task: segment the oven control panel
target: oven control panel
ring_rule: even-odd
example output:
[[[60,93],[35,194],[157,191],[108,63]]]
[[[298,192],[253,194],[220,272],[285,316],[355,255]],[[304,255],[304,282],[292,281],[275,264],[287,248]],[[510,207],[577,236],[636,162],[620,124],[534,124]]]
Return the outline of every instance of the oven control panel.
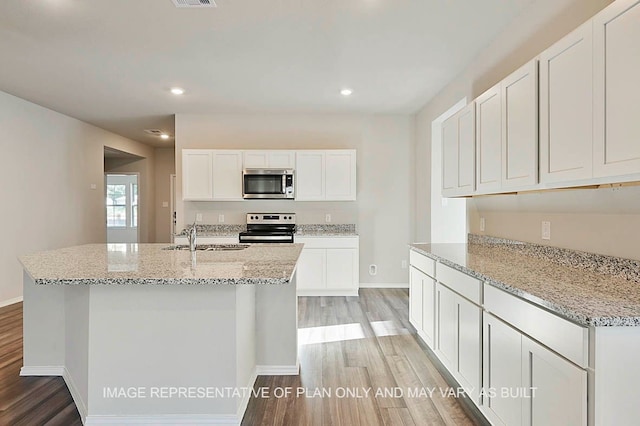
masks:
[[[295,224],[295,213],[248,213],[246,217],[247,224]]]

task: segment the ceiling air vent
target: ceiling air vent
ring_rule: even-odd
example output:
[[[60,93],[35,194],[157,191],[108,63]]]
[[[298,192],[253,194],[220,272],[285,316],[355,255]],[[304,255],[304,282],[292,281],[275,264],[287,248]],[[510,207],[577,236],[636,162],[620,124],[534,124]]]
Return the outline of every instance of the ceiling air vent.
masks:
[[[217,6],[214,0],[172,0],[175,6],[179,8],[192,8],[213,7],[217,7]]]
[[[157,136],[159,136],[164,133],[161,130],[157,129],[145,129],[144,131],[149,134]]]

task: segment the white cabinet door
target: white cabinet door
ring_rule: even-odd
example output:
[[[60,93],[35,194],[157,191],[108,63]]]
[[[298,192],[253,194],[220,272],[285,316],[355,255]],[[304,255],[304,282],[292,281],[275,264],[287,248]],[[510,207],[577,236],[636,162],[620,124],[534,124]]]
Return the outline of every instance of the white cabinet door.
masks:
[[[346,249],[326,249],[326,289],[337,289],[342,290],[357,289],[359,285],[356,281],[358,274],[358,250],[345,248]]]
[[[243,151],[243,168],[265,168],[269,167],[269,155],[268,151]]]
[[[458,315],[458,323],[457,330],[458,334],[457,343],[457,368],[454,375],[472,400],[479,406],[481,405],[480,394],[480,389],[482,381],[482,311],[483,309],[460,296],[456,295],[456,300]]]
[[[640,73],[640,0],[617,0],[593,18],[594,48],[594,176],[599,177],[640,173],[640,124],[637,105],[640,94],[640,85],[637,80]]]
[[[535,186],[538,182],[538,60],[532,60],[506,78],[501,82],[502,100],[502,188],[525,188]]]
[[[242,151],[220,150],[213,150],[213,200],[242,200],[242,164],[243,162]]]
[[[495,425],[521,425],[523,418],[523,398],[513,398],[502,394],[502,389],[522,389],[522,341],[520,332],[512,328],[498,319],[485,312],[483,318],[484,329],[483,338],[483,382],[484,394],[482,410],[489,420]]]
[[[425,337],[425,343],[432,349],[436,348],[434,345],[436,333],[436,306],[435,302],[436,298],[436,287],[435,280],[421,272],[422,290],[422,310],[423,314],[422,321],[422,330]]]
[[[420,332],[423,328],[423,290],[422,279],[424,274],[420,271],[413,267],[410,267],[410,279],[409,298],[410,302],[409,307],[409,315],[410,323]]]
[[[274,150],[268,152],[268,167],[273,168],[291,169],[295,169],[295,151]]]
[[[182,151],[182,178],[183,190],[182,197],[184,201],[195,200],[213,200],[213,173],[212,169],[213,163],[211,150],[190,150],[186,149]]]
[[[458,323],[458,310],[455,293],[446,287],[438,283],[437,286],[437,334],[436,353],[444,364],[452,373],[457,369],[457,343],[458,335],[457,331]]]
[[[325,200],[332,201],[343,201],[356,200],[356,150],[331,150],[325,152]]]
[[[502,163],[501,159],[502,139],[502,127],[501,94],[500,85],[498,84],[480,96],[476,100],[476,186],[478,191],[483,193],[494,192],[498,192],[500,188]]]
[[[243,160],[244,168],[268,168],[295,169],[295,151],[277,150],[247,150],[243,152]]]
[[[593,78],[592,67],[593,51],[592,20],[583,25],[549,48],[540,55],[540,182],[545,183],[564,182],[574,180],[588,179],[592,177],[593,143]]]
[[[472,102],[459,112],[458,117],[458,148],[457,187],[459,195],[472,195],[475,189],[475,102]]]
[[[297,201],[316,201],[325,199],[325,153],[322,151],[298,151],[296,154],[296,178],[295,188]]]
[[[455,115],[445,121],[442,126],[442,184],[442,195],[446,197],[457,195],[458,179],[458,117]]]
[[[298,289],[321,289],[325,288],[326,282],[326,249],[306,249],[305,247],[302,251],[298,261],[297,270],[297,279],[296,283]]]
[[[522,336],[522,361],[523,369],[522,380],[523,388],[528,391],[524,401],[523,424],[528,426],[547,425],[551,426],[578,425],[587,425],[587,373],[583,370],[527,337]]]

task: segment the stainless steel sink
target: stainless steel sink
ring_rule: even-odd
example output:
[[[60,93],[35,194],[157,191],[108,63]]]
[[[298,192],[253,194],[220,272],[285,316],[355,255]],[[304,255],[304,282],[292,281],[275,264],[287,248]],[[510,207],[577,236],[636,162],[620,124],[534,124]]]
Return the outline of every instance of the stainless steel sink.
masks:
[[[249,244],[204,244],[200,245],[196,245],[196,251],[234,251],[243,250],[249,247]],[[189,245],[173,245],[168,247],[164,248],[164,250],[184,250],[189,251]]]

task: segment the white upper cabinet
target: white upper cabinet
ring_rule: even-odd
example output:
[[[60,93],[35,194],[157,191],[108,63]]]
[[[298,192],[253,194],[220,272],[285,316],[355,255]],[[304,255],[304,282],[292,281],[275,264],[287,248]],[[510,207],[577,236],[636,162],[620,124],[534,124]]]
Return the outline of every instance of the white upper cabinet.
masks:
[[[324,151],[300,151],[296,153],[296,166],[297,164],[295,179],[295,198],[299,201],[315,201],[324,200],[325,196],[325,156]]]
[[[242,151],[220,150],[186,149],[182,151],[183,201],[233,201],[242,199]]]
[[[182,198],[186,201],[192,201],[213,200],[213,191],[212,150],[192,150],[186,149],[182,151]]]
[[[593,75],[592,71],[593,51],[592,21],[589,21],[543,52],[540,57],[540,180],[544,185],[575,180],[588,179],[592,177],[593,141]]]
[[[442,124],[442,146],[443,163],[442,168],[443,196],[472,195],[475,189],[475,103],[472,102]]]
[[[324,150],[322,151],[297,151],[296,156],[296,200],[301,201],[348,201],[356,199],[356,150]]]
[[[506,78],[501,82],[502,110],[502,178],[501,185],[503,189],[524,189],[535,186],[538,182],[538,60],[532,60]]]
[[[243,165],[242,151],[222,150],[212,150],[213,162],[213,200],[233,201],[243,199],[242,188],[242,175]]]
[[[498,192],[501,186],[502,162],[501,158],[502,142],[502,107],[500,83],[484,93],[476,99],[476,184],[478,193]]]
[[[244,168],[270,168],[295,169],[295,151],[277,150],[273,150],[259,151],[249,150],[243,152],[243,160]]]
[[[329,151],[325,151],[325,200],[343,200],[348,201],[356,199],[356,152],[353,150],[333,150]]]
[[[640,85],[638,81],[640,74],[640,0],[617,0],[593,18],[594,41],[594,177],[614,176],[640,173],[640,120],[638,116],[637,102],[640,97]]]

